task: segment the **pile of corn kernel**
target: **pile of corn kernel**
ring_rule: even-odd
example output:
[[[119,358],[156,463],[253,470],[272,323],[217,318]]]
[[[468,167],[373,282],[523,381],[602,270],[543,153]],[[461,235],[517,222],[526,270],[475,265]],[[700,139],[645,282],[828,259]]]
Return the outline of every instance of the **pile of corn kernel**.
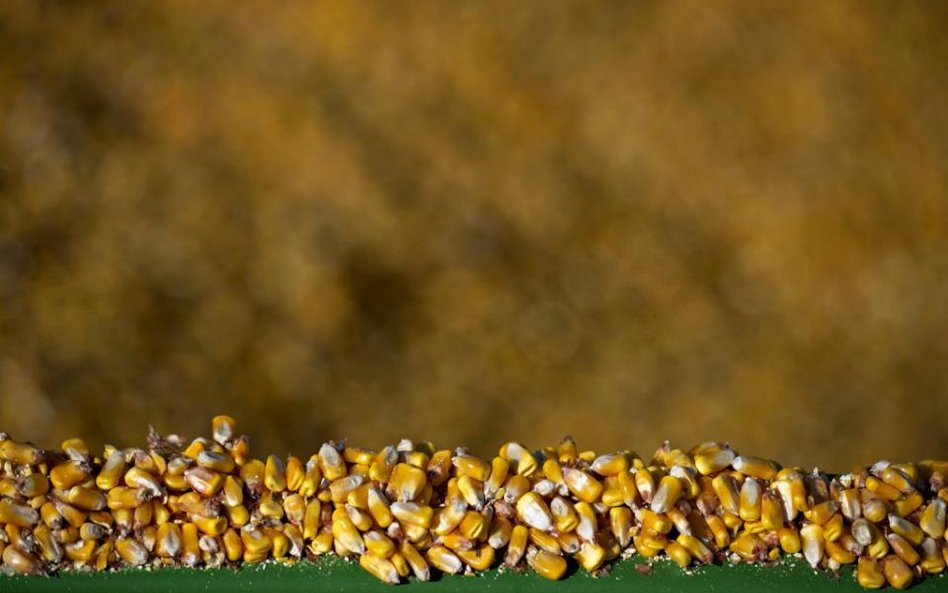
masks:
[[[220,415],[212,420],[212,439],[185,440],[150,432],[146,449],[106,447],[97,457],[81,439],[69,439],[56,452],[17,442],[0,432],[0,547],[4,572],[46,573],[67,569],[105,570],[122,566],[236,566],[273,559],[287,563],[328,554],[352,558],[378,579],[395,585],[410,576],[427,581],[433,568],[447,574],[482,571],[499,564],[512,568],[528,567],[549,579],[562,579],[571,561],[595,575],[606,571],[613,560],[636,553],[648,558],[666,557],[683,567],[720,561],[766,563],[800,552],[811,566],[832,571],[856,562],[855,577],[864,588],[907,587],[920,576],[944,572],[948,557],[946,515],[948,500],[948,462],[880,463],[838,476],[781,467],[769,460],[738,455],[727,444],[703,443],[686,452],[663,444],[647,462],[629,450],[602,455],[580,450],[569,436],[556,446],[534,451],[514,442],[506,443],[490,462],[462,450],[439,450],[430,443],[402,442],[374,451],[329,441],[307,460],[271,455],[264,461],[251,457],[248,438],[237,435],[234,419]]]

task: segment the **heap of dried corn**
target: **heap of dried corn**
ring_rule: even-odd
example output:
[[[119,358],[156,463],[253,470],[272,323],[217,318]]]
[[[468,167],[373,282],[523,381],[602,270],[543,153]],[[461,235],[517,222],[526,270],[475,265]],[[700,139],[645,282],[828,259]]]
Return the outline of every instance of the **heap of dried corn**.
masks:
[[[329,553],[358,559],[359,564],[382,581],[395,584],[410,576],[428,581],[432,567],[443,572],[481,571],[500,563],[515,569],[525,564],[549,580],[563,577],[571,560],[593,574],[606,570],[611,561],[636,552],[648,558],[666,556],[681,566],[724,561],[765,563],[798,552],[815,568],[831,570],[857,562],[856,578],[863,587],[906,587],[919,577],[944,571],[948,557],[945,507],[948,502],[948,462],[880,463],[837,476],[780,467],[772,461],[739,455],[726,445],[705,442],[687,452],[664,445],[647,461],[628,451],[600,455],[579,449],[569,437],[554,447],[533,451],[516,442],[506,443],[492,460],[406,440],[377,452],[337,442],[324,443],[307,461],[270,455],[265,461],[251,458],[247,437],[237,435],[234,419],[220,415],[212,420],[213,439],[149,436],[146,449],[108,447],[97,457],[80,438],[67,440],[59,450],[47,450],[0,435],[0,550],[5,571],[36,573],[85,568],[100,571],[119,566],[233,566],[273,559],[288,562]]]

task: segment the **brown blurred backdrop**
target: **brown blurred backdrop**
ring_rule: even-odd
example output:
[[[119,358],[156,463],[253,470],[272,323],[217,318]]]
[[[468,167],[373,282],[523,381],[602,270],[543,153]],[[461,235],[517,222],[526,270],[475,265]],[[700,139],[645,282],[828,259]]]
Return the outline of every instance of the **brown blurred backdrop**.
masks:
[[[404,435],[489,452],[510,437],[539,447],[571,432],[584,446],[650,453],[665,437],[684,447],[704,439],[730,440],[738,449],[800,464],[842,469],[878,458],[948,457],[948,4],[940,2],[332,2],[59,3],[6,0],[0,8],[0,429],[51,446],[74,434],[126,446],[143,442],[148,422],[164,432],[205,433],[213,413],[235,414],[259,452],[312,452],[322,440],[340,436],[374,448]]]

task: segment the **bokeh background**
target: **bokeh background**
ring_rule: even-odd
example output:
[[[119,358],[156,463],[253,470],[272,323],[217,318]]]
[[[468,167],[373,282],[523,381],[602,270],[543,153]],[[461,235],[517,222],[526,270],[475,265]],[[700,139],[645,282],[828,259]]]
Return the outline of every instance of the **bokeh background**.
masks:
[[[147,424],[192,436],[207,433],[212,414],[234,414],[259,451],[309,453],[324,439],[342,437],[374,448],[406,435],[488,454],[511,437],[539,447],[570,433],[587,447],[651,452],[666,437],[682,447],[710,438],[789,463],[840,469],[880,458],[948,458],[948,3],[891,1],[499,2],[238,2],[68,3],[9,0],[0,3],[0,429],[53,447],[70,435],[127,446],[143,442]]]

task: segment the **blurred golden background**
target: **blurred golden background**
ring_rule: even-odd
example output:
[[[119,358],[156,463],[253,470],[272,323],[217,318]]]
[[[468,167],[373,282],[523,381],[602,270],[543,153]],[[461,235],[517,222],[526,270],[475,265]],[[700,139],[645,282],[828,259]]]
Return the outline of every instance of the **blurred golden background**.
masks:
[[[948,4],[937,2],[328,2],[54,3],[8,0],[0,8],[0,429],[51,447],[74,434],[123,446],[143,443],[147,424],[193,436],[207,433],[212,414],[234,414],[260,452],[313,452],[323,439],[341,437],[374,448],[407,435],[486,454],[511,437],[539,447],[570,433],[585,447],[652,452],[664,437],[683,447],[707,439],[729,440],[739,451],[838,470],[879,459],[948,458]]]

